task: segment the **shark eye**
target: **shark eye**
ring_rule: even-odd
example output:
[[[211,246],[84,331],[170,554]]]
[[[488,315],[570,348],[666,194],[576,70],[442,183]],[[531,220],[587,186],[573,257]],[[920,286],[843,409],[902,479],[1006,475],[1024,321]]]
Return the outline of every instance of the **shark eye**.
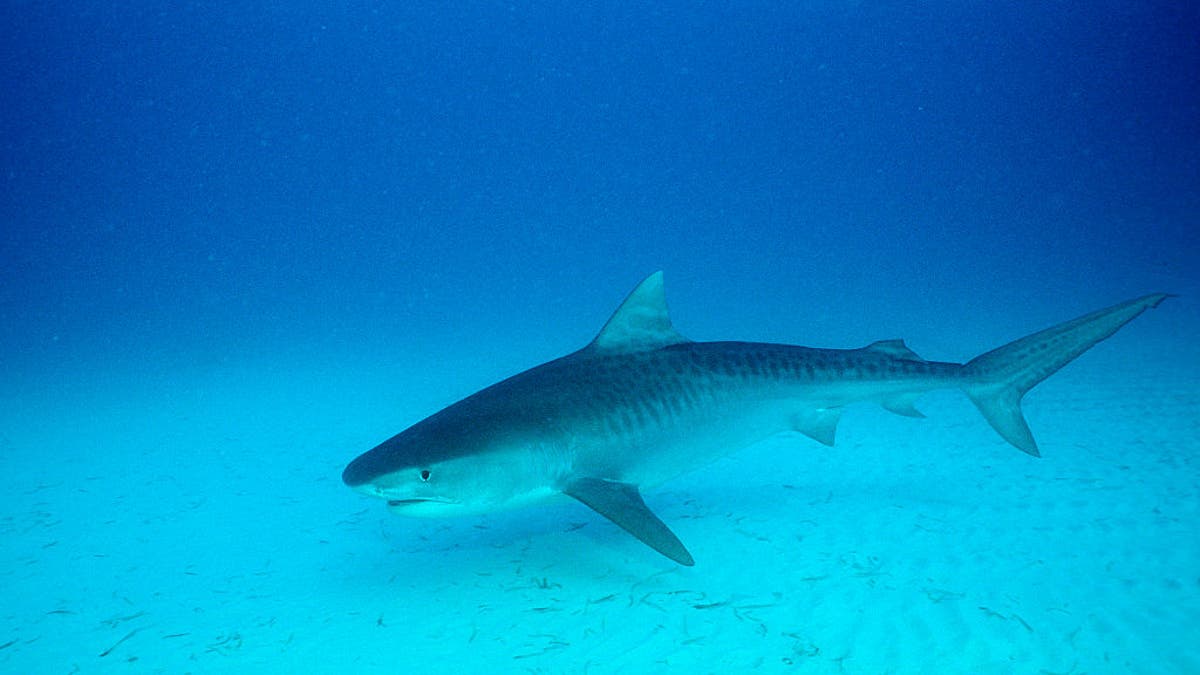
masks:
[[[420,477],[422,482],[426,482],[430,479],[431,473],[429,470],[420,470]]]

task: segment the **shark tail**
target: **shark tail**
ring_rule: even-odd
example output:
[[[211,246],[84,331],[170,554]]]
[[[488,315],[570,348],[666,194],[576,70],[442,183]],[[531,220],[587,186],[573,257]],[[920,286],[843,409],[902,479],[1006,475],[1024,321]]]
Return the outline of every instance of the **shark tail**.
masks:
[[[1022,338],[974,358],[963,366],[962,375],[966,381],[961,386],[992,427],[1008,442],[1022,451],[1036,457],[1041,455],[1021,410],[1021,401],[1026,392],[1101,341],[1107,338],[1147,309],[1155,307],[1169,295],[1153,294],[1102,309]]]

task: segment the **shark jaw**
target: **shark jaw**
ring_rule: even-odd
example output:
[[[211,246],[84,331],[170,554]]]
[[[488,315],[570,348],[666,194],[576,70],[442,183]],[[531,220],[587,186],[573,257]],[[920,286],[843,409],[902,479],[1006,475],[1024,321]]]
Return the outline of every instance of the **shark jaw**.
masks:
[[[478,493],[469,499],[459,499],[444,495],[418,495],[413,493],[412,486],[398,485],[394,478],[381,478],[380,483],[367,483],[353,487],[357,492],[384,501],[388,510],[395,514],[423,518],[434,518],[478,515],[521,507],[552,499],[560,493],[556,490],[542,489],[500,498]]]
[[[384,500],[395,514],[429,517],[480,513],[541,502],[562,494],[577,500],[674,562],[690,567],[695,560],[675,534],[644,503],[639,488],[662,483],[781,431],[797,431],[822,444],[832,446],[843,407],[858,402],[874,402],[901,416],[924,417],[913,403],[923,392],[946,388],[962,389],[1001,438],[1031,457],[1041,455],[1020,409],[1021,398],[1034,386],[1168,296],[1164,294],[1147,295],[1076,318],[999,347],[964,364],[925,360],[899,340],[884,340],[856,349],[817,349],[788,345],[736,342],[692,342],[675,331],[667,312],[661,272],[649,276],[627,297],[589,346],[496,383],[424,419],[353,460],[342,473],[345,484],[364,494]]]
[[[459,514],[464,516],[469,512],[457,504],[450,502],[426,499],[389,499],[386,503],[389,511],[395,514],[418,517],[441,517]]]
[[[402,491],[376,484],[368,483],[353,487],[355,491],[371,497],[384,500],[389,511],[395,514],[419,517],[440,517],[483,512],[487,509],[468,509],[461,504],[449,499],[436,497],[413,496]]]

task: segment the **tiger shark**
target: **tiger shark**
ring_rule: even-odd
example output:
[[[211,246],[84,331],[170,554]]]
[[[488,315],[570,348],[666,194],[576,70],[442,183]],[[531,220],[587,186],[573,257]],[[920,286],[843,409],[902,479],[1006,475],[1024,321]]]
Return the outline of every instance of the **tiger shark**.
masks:
[[[645,504],[640,492],[780,432],[793,430],[831,447],[844,406],[871,400],[900,415],[923,418],[913,401],[930,389],[962,389],[1001,438],[1034,458],[1041,454],[1021,411],[1021,399],[1031,388],[1165,298],[1167,294],[1146,295],[1051,327],[983,354],[963,364],[925,360],[898,339],[879,341],[858,349],[821,349],[770,343],[689,341],[674,329],[667,312],[662,272],[655,272],[635,287],[591,343],[575,352],[507,378],[437,412],[354,459],[343,471],[343,483],[364,494],[385,499],[391,511],[416,517],[477,513],[547,501],[562,494],[576,499],[677,564],[692,566],[695,560],[676,535]]]

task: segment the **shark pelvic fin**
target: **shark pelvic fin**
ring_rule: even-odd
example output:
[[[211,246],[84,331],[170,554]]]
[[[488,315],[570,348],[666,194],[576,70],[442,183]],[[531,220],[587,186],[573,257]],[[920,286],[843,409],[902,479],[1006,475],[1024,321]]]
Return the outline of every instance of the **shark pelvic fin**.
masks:
[[[1096,344],[1112,335],[1147,309],[1155,307],[1169,296],[1165,294],[1153,294],[1132,300],[1076,318],[1020,339],[972,359],[962,368],[963,388],[992,427],[1008,442],[1022,451],[1035,457],[1040,455],[1036,442],[1022,414],[1020,403],[1025,393]]]
[[[665,297],[663,273],[659,270],[643,280],[627,297],[611,317],[597,336],[586,349],[590,351],[612,354],[652,350],[689,341],[677,332],[671,324]]]
[[[571,482],[563,491],[619,526],[661,554],[684,566],[694,566],[694,559],[677,537],[645,504],[636,486],[630,484],[583,476]]]
[[[793,415],[791,421],[793,429],[827,446],[833,446],[835,442],[836,428],[842,412],[840,408],[816,408],[804,410]]]

